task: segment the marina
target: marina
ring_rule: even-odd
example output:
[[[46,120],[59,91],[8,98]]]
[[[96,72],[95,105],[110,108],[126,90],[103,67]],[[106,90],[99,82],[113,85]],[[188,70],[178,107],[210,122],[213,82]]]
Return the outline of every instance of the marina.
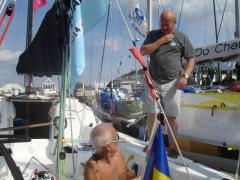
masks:
[[[102,68],[93,88],[92,74],[89,84],[82,82],[81,75],[85,73],[84,69],[85,65],[81,64],[81,72],[75,72],[72,68],[79,63],[86,63],[80,60],[89,49],[83,49],[81,37],[88,37],[93,27],[105,18],[112,23],[110,13],[122,12],[117,0],[110,1],[106,0],[68,1],[57,0],[53,2],[45,1],[36,9],[34,0],[28,0],[28,21],[26,49],[21,52],[15,67],[18,75],[22,75],[24,82],[24,88],[19,85],[11,84],[0,87],[0,179],[7,180],[39,179],[54,180],[83,180],[86,162],[93,154],[94,148],[90,142],[90,134],[93,128],[102,123],[110,123],[117,129],[120,137],[118,142],[124,155],[128,169],[139,179],[143,179],[146,168],[146,159],[151,154],[143,149],[152,142],[155,137],[148,136],[147,129],[147,114],[143,111],[144,75],[147,70],[135,64],[135,69],[125,73],[120,73],[123,59],[120,57],[117,76],[113,77],[112,67],[108,69],[111,74],[106,84],[102,82]],[[239,129],[240,101],[239,47],[240,41],[238,37],[233,40],[220,42],[196,48],[196,67],[181,95],[181,114],[178,118],[179,126],[177,141],[181,151],[177,158],[167,157],[171,179],[183,180],[216,179],[222,179],[235,180],[239,179],[239,161],[240,133]],[[160,112],[154,131],[163,130],[164,141],[168,150],[167,122],[164,118],[164,112]],[[32,16],[48,6],[41,24],[32,39]],[[23,1],[0,1],[0,13],[18,8]],[[38,87],[33,87],[33,78],[46,76]],[[85,9],[91,7],[96,14],[97,20],[93,19]],[[106,45],[111,46],[109,42],[106,43],[108,23],[106,23],[105,39],[98,46]],[[147,5],[150,11],[151,0],[147,0]],[[103,49],[102,63],[99,67],[103,66],[104,53]],[[125,1],[119,4],[126,8]],[[137,60],[128,55],[129,60]],[[129,51],[127,47],[118,47]],[[58,81],[51,76],[58,76]],[[122,21],[127,21],[121,15]],[[134,21],[134,16],[129,20]],[[93,24],[87,24],[91,20]],[[137,37],[133,44],[137,43]]]

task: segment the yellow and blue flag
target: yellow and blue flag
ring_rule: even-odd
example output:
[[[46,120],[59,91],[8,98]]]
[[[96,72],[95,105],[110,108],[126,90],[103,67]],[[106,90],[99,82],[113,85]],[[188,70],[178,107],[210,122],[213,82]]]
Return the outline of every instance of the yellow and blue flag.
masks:
[[[75,87],[75,85],[79,79],[79,78],[85,67],[85,53],[84,38],[84,34],[86,33],[98,23],[103,18],[107,11],[109,3],[109,0],[84,0],[86,1],[78,0],[73,0],[70,8],[71,30],[71,89],[73,90]]]
[[[148,159],[146,169],[144,175],[144,180],[170,180],[170,173],[168,165],[167,154],[166,156],[165,145],[162,130],[160,124],[156,132],[153,143],[151,147],[150,153]]]

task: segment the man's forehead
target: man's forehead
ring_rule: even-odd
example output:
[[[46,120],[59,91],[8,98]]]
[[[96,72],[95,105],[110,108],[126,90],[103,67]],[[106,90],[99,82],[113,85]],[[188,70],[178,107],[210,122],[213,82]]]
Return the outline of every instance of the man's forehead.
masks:
[[[175,20],[175,17],[173,16],[168,15],[164,16],[161,16],[160,20],[163,21],[163,20],[166,21],[170,21]]]
[[[170,10],[166,10],[162,12],[160,18],[160,19],[167,20],[172,21],[170,20],[175,20],[176,18],[176,16],[174,12]]]

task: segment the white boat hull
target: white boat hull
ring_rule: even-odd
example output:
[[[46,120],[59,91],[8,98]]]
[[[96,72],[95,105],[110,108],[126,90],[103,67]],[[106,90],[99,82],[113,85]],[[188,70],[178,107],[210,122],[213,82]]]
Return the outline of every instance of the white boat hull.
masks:
[[[178,119],[179,123],[179,135],[195,140],[206,142],[210,144],[214,144],[222,146],[240,146],[240,133],[239,129],[240,125],[240,93],[223,92],[225,93],[183,93],[181,105],[181,115]]]
[[[64,175],[66,180],[74,179],[74,175],[78,180],[82,180],[84,179],[83,175],[84,165],[88,159],[92,156],[93,150],[88,144],[89,142],[89,137],[90,129],[95,126],[97,124],[93,118],[93,113],[91,109],[72,99],[70,103],[66,103],[66,107],[73,107],[71,109],[66,108],[66,113],[67,117],[72,117],[72,125],[72,129],[76,136],[71,135],[72,139],[69,137],[71,128],[65,128],[66,141],[63,146],[71,149],[73,145],[75,153],[66,152],[66,157],[64,161]],[[41,171],[48,171],[52,177],[56,177],[56,161],[57,154],[56,147],[56,138],[48,139],[34,139],[30,142],[5,144],[6,147],[11,149],[12,153],[12,157],[22,173],[25,180],[28,180],[32,178],[36,170]],[[126,160],[131,156],[133,156],[127,165],[131,170],[133,166],[137,167],[136,173],[139,177],[143,169],[146,157],[146,153],[142,151],[147,144],[125,134],[120,133],[120,142],[127,142],[120,145]],[[185,159],[191,175],[192,179],[221,179],[225,178],[230,179],[234,179],[230,176],[225,174],[194,162],[187,159]],[[175,159],[168,159],[171,176],[172,179],[184,180],[188,179],[185,167],[183,165],[181,158]],[[0,156],[0,180],[12,180],[13,178],[10,170],[3,156]],[[57,129],[50,131],[53,133],[52,137],[57,133]],[[53,117],[57,115],[58,108],[53,112]],[[67,118],[68,126],[70,125],[70,118]],[[75,115],[71,116],[68,112],[74,112]],[[88,127],[89,123],[92,123],[92,127]],[[81,131],[84,132],[84,136],[81,136]],[[87,132],[83,130],[87,128]],[[77,170],[75,172],[73,167]],[[81,123],[79,124],[79,119]]]
[[[40,171],[49,171],[54,178],[56,175],[56,154],[54,154],[54,145],[53,141],[45,139],[35,139],[30,142],[26,143],[22,143],[10,144],[12,151],[12,156],[20,170],[23,174],[24,179],[28,180],[33,177],[33,174],[36,169]],[[119,134],[122,140],[127,140],[129,143],[120,144],[126,159],[133,155],[133,159],[129,161],[128,166],[130,170],[134,164],[138,166],[137,174],[140,175],[145,163],[145,158],[146,154],[142,151],[144,144],[135,139],[123,134]],[[196,180],[201,179],[224,179],[222,178],[234,179],[228,175],[218,171],[208,168],[207,167],[189,160],[185,159],[189,169],[192,179]],[[76,176],[78,180],[84,180],[83,173],[84,165],[88,159],[92,154],[92,149],[86,150],[81,150],[81,145],[74,145],[78,148],[77,153],[74,154],[76,171]],[[175,159],[168,158],[171,177],[173,179],[184,180],[188,179],[186,172],[186,170],[181,161],[181,158]],[[74,178],[73,166],[72,161],[72,153],[67,153],[65,161],[65,179],[69,180]],[[0,160],[0,176],[2,180],[12,180],[13,178],[9,169],[6,165],[4,158],[1,155]]]

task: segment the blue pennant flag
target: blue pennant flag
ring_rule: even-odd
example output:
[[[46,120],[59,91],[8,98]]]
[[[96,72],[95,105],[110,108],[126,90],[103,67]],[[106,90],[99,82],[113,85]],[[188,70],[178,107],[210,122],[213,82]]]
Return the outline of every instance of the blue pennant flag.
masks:
[[[167,158],[165,147],[164,140],[161,127],[160,124],[156,132],[153,143],[151,147],[150,153],[148,158],[147,165],[144,175],[144,180],[171,180],[170,175]]]
[[[109,0],[72,0],[70,16],[71,20],[71,89],[74,90],[75,86],[79,79],[79,78],[85,67],[85,53],[84,38],[84,34],[87,32],[97,24],[103,18],[107,11]]]

